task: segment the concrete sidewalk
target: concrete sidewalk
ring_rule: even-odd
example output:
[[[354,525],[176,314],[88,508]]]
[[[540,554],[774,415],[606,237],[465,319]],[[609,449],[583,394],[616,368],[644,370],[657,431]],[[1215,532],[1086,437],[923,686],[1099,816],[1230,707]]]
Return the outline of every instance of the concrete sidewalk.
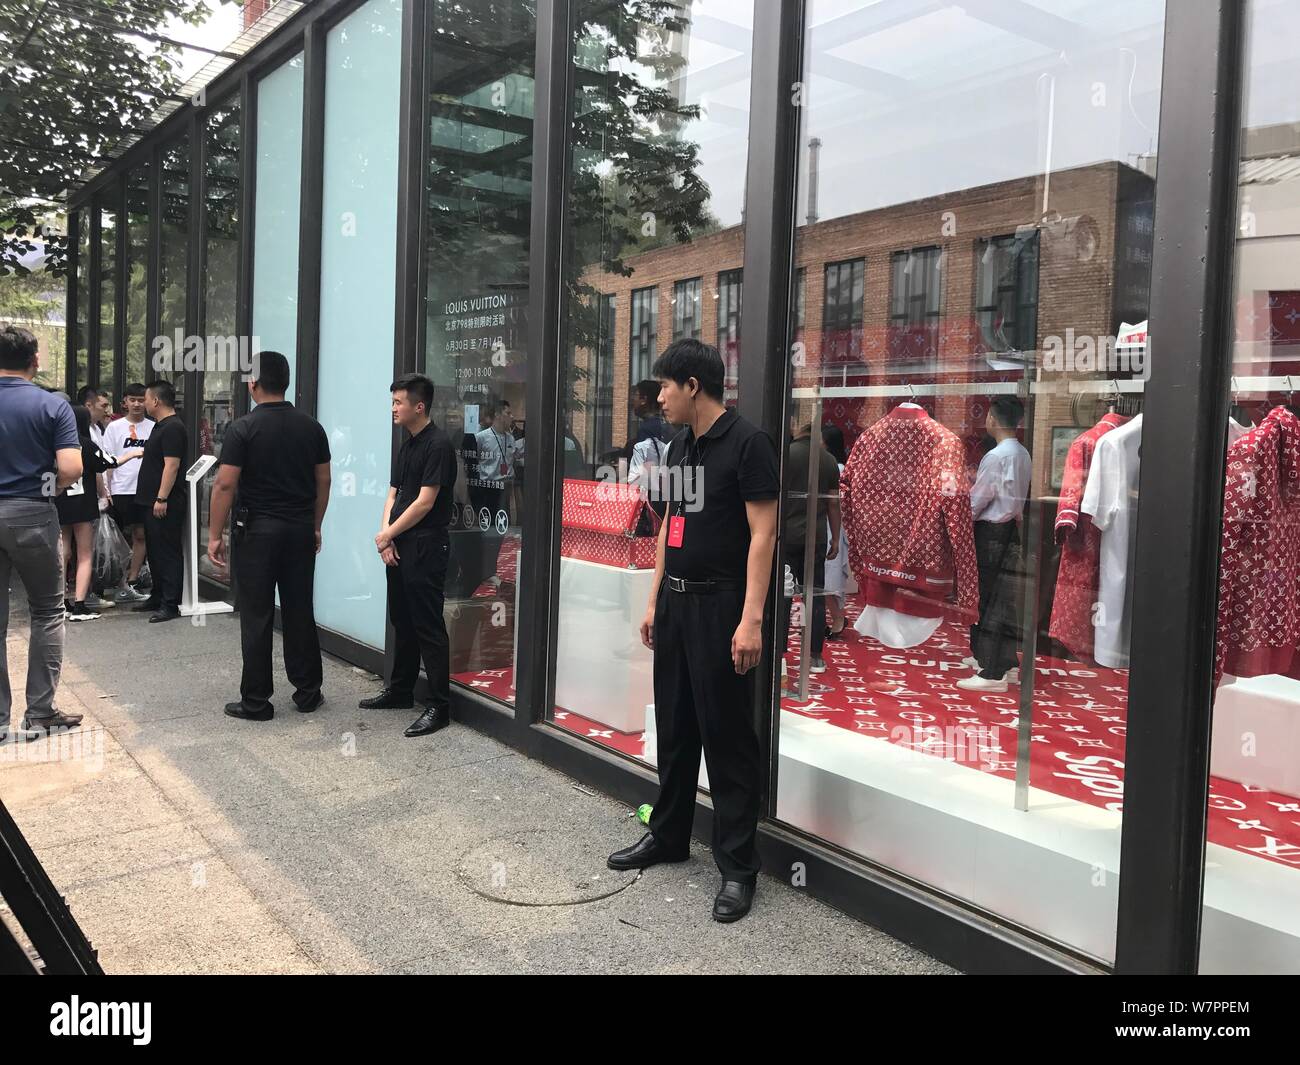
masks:
[[[56,760],[38,761],[46,745],[0,748],[0,794],[111,972],[314,973],[318,972],[813,973],[949,973],[930,958],[765,876],[750,917],[725,927],[709,917],[718,874],[706,849],[696,844],[691,861],[634,875],[611,872],[603,863],[607,853],[640,837],[628,809],[466,727],[455,725],[432,737],[408,741],[401,735],[411,712],[359,712],[356,699],[377,690],[377,678],[327,658],[324,707],[309,716],[292,711],[277,649],[278,716],[267,724],[225,718],[221,706],[238,693],[238,618],[228,615],[156,626],[120,607],[94,623],[70,624],[60,707],[87,715],[80,739]],[[9,668],[20,700],[27,642],[27,619],[19,602],[10,623]]]

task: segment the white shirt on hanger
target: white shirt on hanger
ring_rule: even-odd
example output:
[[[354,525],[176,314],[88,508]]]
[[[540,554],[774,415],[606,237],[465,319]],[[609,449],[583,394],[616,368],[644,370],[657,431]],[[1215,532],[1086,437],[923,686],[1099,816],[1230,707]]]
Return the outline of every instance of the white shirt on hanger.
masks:
[[[971,490],[971,506],[974,520],[995,523],[1003,523],[1019,519],[1023,512],[1030,484],[1032,461],[1030,454],[1016,438],[1011,437],[1000,442],[986,454],[980,463],[974,485]]]
[[[1130,609],[1127,576],[1131,563],[1139,477],[1142,416],[1139,414],[1126,424],[1103,435],[1096,444],[1080,509],[1090,515],[1101,534],[1099,558],[1099,591],[1093,614],[1095,639],[1094,656],[1099,665],[1122,669],[1129,664]]]

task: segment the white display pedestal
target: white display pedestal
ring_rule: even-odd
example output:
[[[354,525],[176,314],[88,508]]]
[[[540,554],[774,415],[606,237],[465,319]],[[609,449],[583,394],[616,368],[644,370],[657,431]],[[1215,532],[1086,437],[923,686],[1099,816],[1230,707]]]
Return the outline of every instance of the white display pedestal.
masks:
[[[1300,682],[1286,677],[1270,675],[1246,679],[1225,679],[1216,692],[1212,733],[1211,773],[1215,776],[1291,796],[1300,796]]]
[[[218,460],[213,455],[202,455],[186,472],[188,507],[184,545],[184,566],[183,589],[180,611],[182,616],[193,616],[233,612],[233,605],[225,601],[201,601],[198,594],[199,516],[198,494],[201,480]]]
[[[653,660],[651,651],[641,644],[639,628],[649,600],[653,569],[625,569],[561,556],[560,569],[555,701],[558,707],[628,734],[642,730],[646,704],[653,702]]]

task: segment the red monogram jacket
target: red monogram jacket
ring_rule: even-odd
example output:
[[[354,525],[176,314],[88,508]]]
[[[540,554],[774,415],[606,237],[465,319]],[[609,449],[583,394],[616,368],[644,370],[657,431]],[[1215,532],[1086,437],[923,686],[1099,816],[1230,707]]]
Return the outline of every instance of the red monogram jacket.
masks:
[[[849,563],[867,603],[917,617],[943,617],[943,603],[955,590],[958,610],[972,620],[978,615],[979,590],[968,479],[961,440],[918,408],[898,407],[858,436],[841,476],[841,499],[849,548]]]
[[[1216,634],[1215,683],[1226,673],[1240,677],[1280,674],[1300,679],[1300,419],[1282,406],[1273,409],[1255,428],[1239,438],[1228,450]]]
[[[1131,419],[1110,412],[1096,425],[1080,434],[1071,444],[1067,453],[1055,525],[1055,538],[1062,547],[1048,633],[1077,657],[1091,659],[1094,648],[1093,609],[1098,600],[1100,534],[1089,515],[1081,512],[1080,507],[1096,443],[1105,433],[1126,423]]]

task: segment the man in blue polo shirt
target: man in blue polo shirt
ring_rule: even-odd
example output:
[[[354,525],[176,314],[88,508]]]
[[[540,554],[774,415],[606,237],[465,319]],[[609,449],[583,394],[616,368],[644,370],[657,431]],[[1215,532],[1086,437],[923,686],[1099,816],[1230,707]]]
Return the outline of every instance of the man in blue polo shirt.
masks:
[[[52,705],[62,666],[64,635],[63,577],[60,553],[60,528],[53,497],[82,477],[82,459],[75,419],[69,403],[32,383],[39,366],[37,339],[25,329],[7,326],[0,328],[0,739],[33,739],[80,724],[82,715],[61,713]],[[20,729],[10,729],[12,699],[6,650],[11,572],[17,571],[27,593],[31,628],[26,689],[27,713]]]

